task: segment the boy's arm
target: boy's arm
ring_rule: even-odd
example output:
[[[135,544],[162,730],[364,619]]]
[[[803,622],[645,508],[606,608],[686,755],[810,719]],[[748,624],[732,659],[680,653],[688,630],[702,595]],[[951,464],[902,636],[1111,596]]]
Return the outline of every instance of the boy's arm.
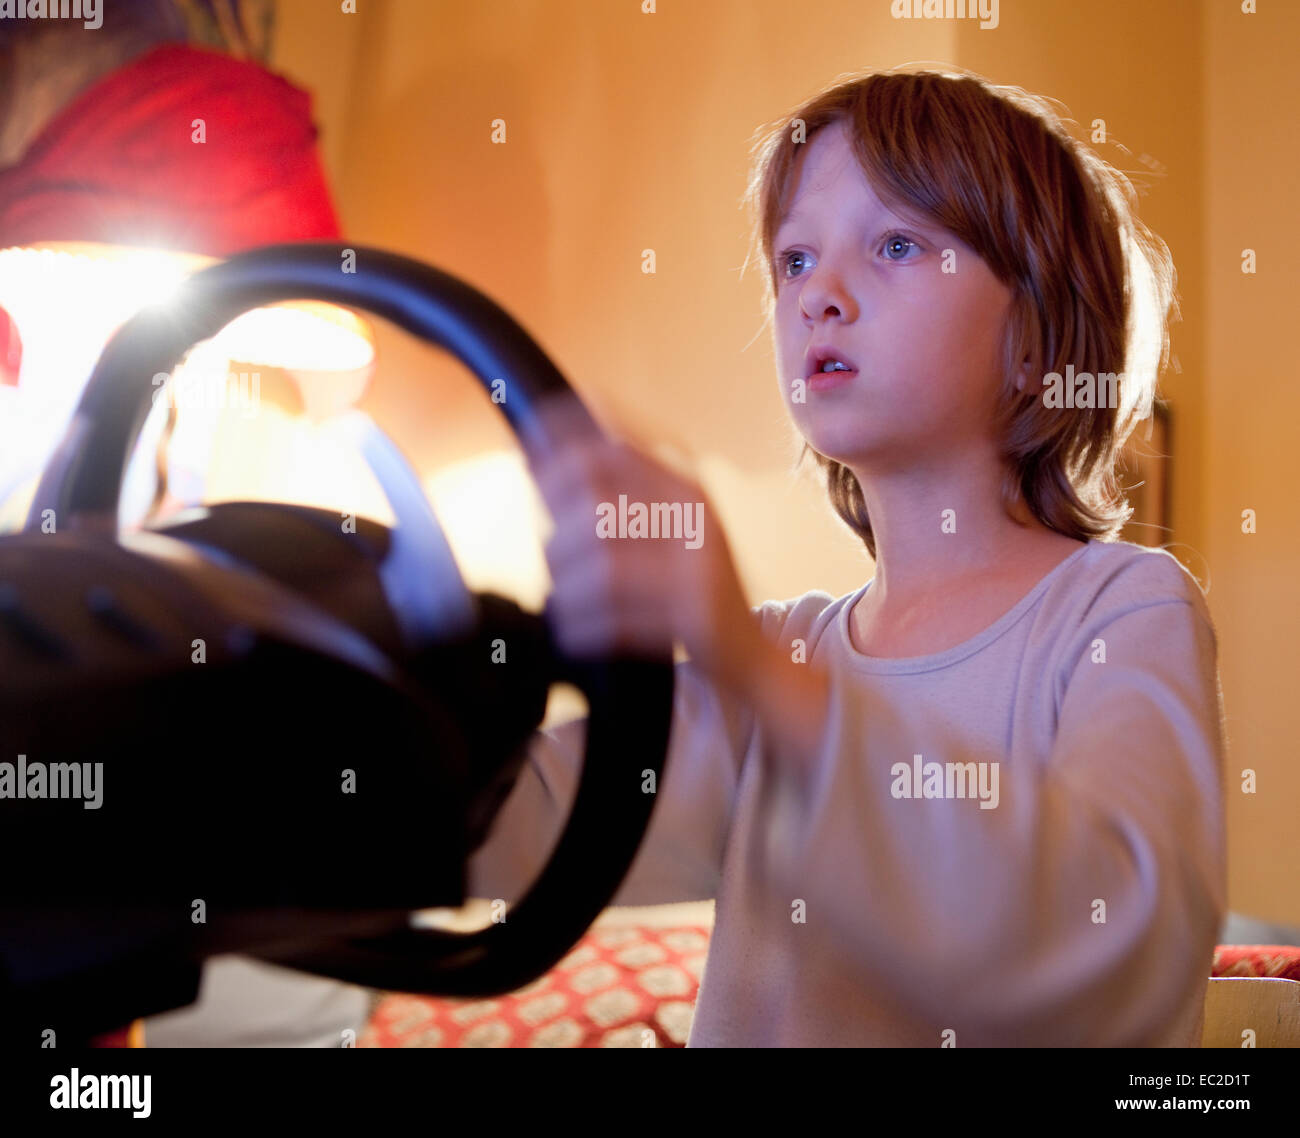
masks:
[[[754,730],[750,663],[761,659],[770,668],[785,655],[775,644],[792,603],[767,601],[750,609],[753,620],[737,631],[727,655],[734,673],[729,684],[716,684],[688,659],[676,664],[669,750],[654,809],[642,845],[611,905],[645,905],[713,898],[720,883],[723,852],[742,765]],[[467,895],[517,901],[543,868],[569,815],[584,757],[586,719],[577,719],[534,734],[528,744],[528,756],[503,807],[494,818],[487,841],[475,850],[467,864]],[[801,699],[793,686],[781,694],[782,705]]]
[[[673,709],[668,754],[645,837],[611,906],[647,905],[714,898],[720,881],[723,849],[742,760],[753,721],[734,700],[723,698],[688,660],[675,664]],[[587,719],[580,718],[534,733],[527,745],[527,758],[507,799],[492,822],[486,840],[467,861],[467,896],[518,902],[544,867],[570,815],[584,761]]]

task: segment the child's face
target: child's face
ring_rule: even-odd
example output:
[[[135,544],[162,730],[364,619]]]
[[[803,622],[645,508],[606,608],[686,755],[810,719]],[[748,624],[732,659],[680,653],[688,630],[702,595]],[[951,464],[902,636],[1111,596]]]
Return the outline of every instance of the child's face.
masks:
[[[1012,295],[971,248],[932,223],[906,219],[887,210],[853,157],[845,130],[836,123],[819,131],[797,159],[791,213],[777,230],[774,247],[777,269],[775,332],[783,395],[793,421],[814,449],[862,474],[968,460],[973,448],[990,452],[990,423],[1001,381],[1003,335]],[[794,379],[808,376],[807,350],[829,342],[857,367],[857,374],[825,391],[806,385],[802,402],[796,401]]]

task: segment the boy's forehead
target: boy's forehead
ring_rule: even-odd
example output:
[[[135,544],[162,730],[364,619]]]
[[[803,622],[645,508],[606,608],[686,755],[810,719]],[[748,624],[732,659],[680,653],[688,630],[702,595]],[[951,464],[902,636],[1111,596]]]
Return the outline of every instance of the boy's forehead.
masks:
[[[818,130],[806,144],[800,145],[789,176],[783,212],[777,223],[777,229],[820,215],[833,208],[850,209],[868,223],[891,220],[935,233],[947,232],[933,219],[904,202],[899,202],[879,193],[859,163],[843,124],[837,121]],[[845,196],[835,193],[836,183]]]
[[[910,224],[930,225],[925,218],[901,204],[895,205],[879,195],[851,152],[846,152],[841,156],[835,156],[831,163],[819,162],[816,155],[805,155],[810,160],[793,170],[783,213],[778,221],[778,229],[825,214],[829,210],[851,211],[865,220],[890,218]]]
[[[824,193],[842,176],[856,174],[860,185],[871,190],[840,128],[836,124],[819,130],[806,144],[799,145],[790,174],[790,186],[792,190],[792,209],[797,210],[800,202],[810,194]]]

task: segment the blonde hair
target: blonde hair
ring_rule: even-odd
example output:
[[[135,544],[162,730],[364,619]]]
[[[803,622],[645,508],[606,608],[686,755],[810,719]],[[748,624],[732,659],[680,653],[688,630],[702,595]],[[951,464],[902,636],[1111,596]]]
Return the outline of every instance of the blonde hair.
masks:
[[[823,91],[792,112],[760,129],[751,152],[753,164],[745,200],[757,214],[749,259],[759,255],[766,266],[764,306],[772,312],[778,283],[772,242],[788,203],[797,150],[828,124],[843,123],[860,167],[883,202],[906,213],[918,212],[967,243],[1014,294],[1005,339],[1004,378],[993,424],[1006,472],[1000,493],[1008,514],[1020,501],[1047,528],[1080,540],[1114,540],[1132,513],[1115,476],[1121,450],[1136,425],[1151,415],[1159,373],[1169,360],[1169,322],[1178,316],[1175,269],[1167,246],[1137,218],[1135,190],[1127,177],[1073,138],[1049,100],[966,73],[894,70],[859,73]],[[1046,406],[1033,378],[1066,371],[1067,364],[1090,374],[1119,373],[1116,406],[1063,410]],[[811,452],[824,473],[831,504],[876,558],[875,540],[860,486],[851,470],[804,444],[796,466]],[[1031,380],[1022,392],[1016,386],[1016,376],[1027,359]]]

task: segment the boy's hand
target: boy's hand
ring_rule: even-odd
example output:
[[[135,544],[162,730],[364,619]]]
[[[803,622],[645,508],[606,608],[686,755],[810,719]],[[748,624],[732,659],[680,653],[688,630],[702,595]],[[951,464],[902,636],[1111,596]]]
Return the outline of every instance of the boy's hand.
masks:
[[[554,584],[547,615],[558,646],[571,657],[585,659],[616,655],[671,655],[674,638],[681,641],[690,657],[712,679],[745,696],[755,684],[761,632],[744,595],[723,532],[701,488],[628,443],[594,435],[572,397],[566,396],[543,403],[540,413],[553,446],[549,454],[533,457],[529,462],[556,528],[545,549]],[[645,506],[648,534],[657,502],[677,507],[661,514],[661,537],[617,537],[621,494],[629,511],[638,504]]]

